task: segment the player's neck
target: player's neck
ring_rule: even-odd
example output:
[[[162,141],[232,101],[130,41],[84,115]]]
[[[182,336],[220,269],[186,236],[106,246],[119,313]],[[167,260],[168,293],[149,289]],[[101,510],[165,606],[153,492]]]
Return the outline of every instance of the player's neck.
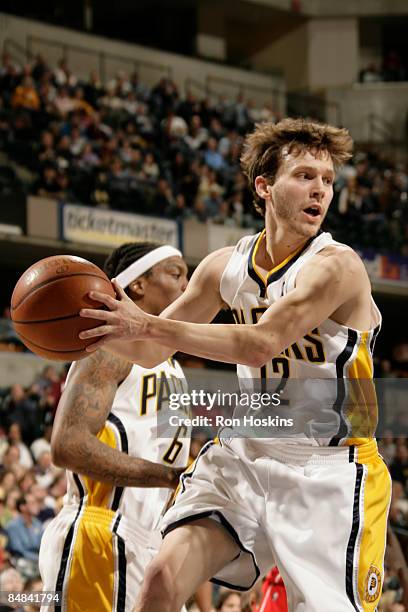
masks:
[[[266,224],[266,231],[259,246],[257,256],[257,264],[266,270],[270,270],[281,264],[285,260],[304,246],[310,238],[289,232],[280,226],[279,227],[274,224]]]

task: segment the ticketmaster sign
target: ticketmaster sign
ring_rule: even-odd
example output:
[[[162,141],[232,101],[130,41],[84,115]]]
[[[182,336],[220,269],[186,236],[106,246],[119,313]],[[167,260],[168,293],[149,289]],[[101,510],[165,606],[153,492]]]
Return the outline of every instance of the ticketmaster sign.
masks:
[[[154,241],[169,244],[176,247],[180,247],[178,226],[176,221],[108,210],[103,210],[77,205],[61,204],[62,209],[61,220],[61,235],[62,239],[75,242],[116,247],[127,241]]]

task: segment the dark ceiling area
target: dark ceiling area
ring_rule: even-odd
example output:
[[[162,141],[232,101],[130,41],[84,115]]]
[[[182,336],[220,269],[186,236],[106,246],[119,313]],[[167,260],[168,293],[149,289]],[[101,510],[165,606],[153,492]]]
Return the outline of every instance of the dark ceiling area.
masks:
[[[75,29],[85,30],[85,6],[92,6],[92,33],[137,44],[190,56],[196,56],[196,38],[199,31],[209,34],[222,36],[226,40],[227,62],[234,65],[250,65],[249,58],[266,45],[299,25],[305,18],[293,12],[281,11],[266,6],[261,3],[255,4],[240,0],[117,0],[69,0],[38,0],[34,3],[29,0],[3,0],[1,10],[17,15]],[[213,13],[218,16],[212,18]]]
[[[98,0],[98,2],[92,1],[93,19],[92,33],[160,49],[188,55],[193,54],[196,31],[196,3],[192,0],[180,0],[170,2],[165,0],[139,0],[135,1],[125,0]],[[75,29],[85,30],[84,23],[84,8],[87,0],[39,0],[34,3],[27,0],[3,0],[1,10],[17,15]]]

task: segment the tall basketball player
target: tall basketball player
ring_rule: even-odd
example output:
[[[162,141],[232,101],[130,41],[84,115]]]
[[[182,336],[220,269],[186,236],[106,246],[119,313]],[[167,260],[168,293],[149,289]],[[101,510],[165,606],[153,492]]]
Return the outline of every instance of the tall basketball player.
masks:
[[[305,406],[319,406],[320,390],[333,383],[332,403],[322,407],[330,413],[331,433],[322,435],[320,422],[311,418],[302,434],[292,438],[242,438],[231,435],[204,447],[193,468],[184,475],[176,501],[164,517],[162,526],[165,537],[159,554],[148,569],[137,612],[175,612],[199,584],[211,576],[217,582],[238,589],[247,589],[276,562],[286,585],[289,609],[303,612],[375,610],[381,593],[387,514],[390,498],[390,479],[371,432],[364,435],[353,430],[353,404],[343,411],[344,400],[352,379],[371,380],[373,373],[372,353],[381,318],[371,296],[370,283],[363,263],[355,252],[319,230],[332,200],[335,171],[351,156],[352,142],[347,130],[303,120],[286,119],[277,124],[260,124],[246,140],[242,165],[254,194],[255,206],[265,216],[265,229],[259,235],[243,237],[234,248],[224,248],[209,255],[198,267],[185,293],[158,318],[141,311],[122,293],[118,301],[99,293],[91,294],[102,301],[111,311],[84,311],[82,315],[104,319],[107,324],[80,334],[87,338],[103,336],[93,347],[105,345],[140,363],[152,364],[178,350],[219,361],[238,363],[238,377],[247,384],[249,378],[289,385],[293,378],[301,385]],[[224,303],[236,312],[237,325],[207,325]],[[321,387],[307,383],[321,380]]]
[[[173,441],[155,437],[157,412],[165,410],[169,392],[180,392],[185,383],[183,372],[176,361],[169,359],[156,367],[148,370],[101,350],[72,366],[56,415],[51,443],[54,463],[68,469],[68,490],[62,510],[46,529],[40,551],[40,568],[45,590],[62,592],[62,601],[55,609],[70,611],[127,611],[133,608],[145,569],[161,541],[157,526],[182,470],[188,464],[190,440],[187,428],[181,427]],[[185,290],[187,268],[179,251],[170,246],[162,246],[152,243],[128,243],[116,249],[106,261],[105,271],[111,279],[114,275],[131,300],[146,312],[156,316]]]

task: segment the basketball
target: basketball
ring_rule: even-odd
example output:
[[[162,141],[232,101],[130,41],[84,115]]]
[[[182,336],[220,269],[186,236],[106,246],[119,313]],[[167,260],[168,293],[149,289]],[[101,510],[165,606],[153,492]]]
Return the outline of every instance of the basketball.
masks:
[[[36,262],[22,274],[14,289],[11,300],[11,316],[15,329],[25,346],[38,355],[53,360],[77,360],[87,356],[86,347],[93,340],[81,340],[78,336],[80,331],[101,325],[101,321],[86,319],[79,316],[80,308],[100,308],[101,304],[90,299],[88,293],[93,290],[107,293],[114,297],[115,293],[109,279],[101,269],[87,260],[74,256],[64,255],[49,257]]]

